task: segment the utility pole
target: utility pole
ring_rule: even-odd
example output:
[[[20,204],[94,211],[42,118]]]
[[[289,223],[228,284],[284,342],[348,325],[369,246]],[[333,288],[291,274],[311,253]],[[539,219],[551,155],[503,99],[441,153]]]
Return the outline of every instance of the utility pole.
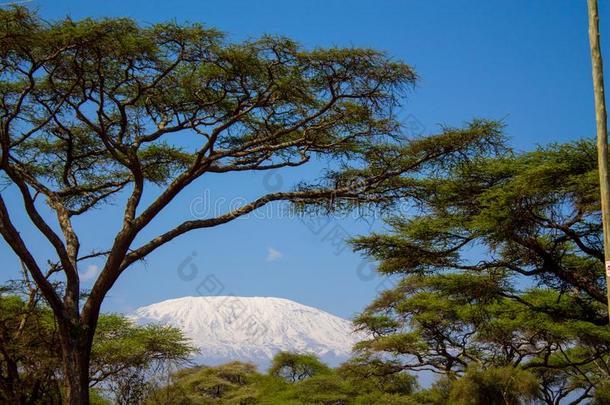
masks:
[[[600,46],[599,23],[598,4],[597,0],[588,0],[589,38],[591,53],[593,86],[594,92],[597,135],[597,142],[598,164],[600,184],[604,252],[605,264],[605,271],[607,287],[608,306],[610,316],[610,179],[608,171],[608,151],[607,128],[607,114],[605,100],[603,74],[603,66]]]

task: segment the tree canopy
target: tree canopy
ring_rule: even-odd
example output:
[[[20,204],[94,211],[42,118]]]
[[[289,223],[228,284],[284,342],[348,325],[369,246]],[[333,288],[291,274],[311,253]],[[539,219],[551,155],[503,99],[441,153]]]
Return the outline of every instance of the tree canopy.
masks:
[[[414,377],[406,374],[384,373],[387,369],[384,364],[376,362],[371,363],[349,362],[335,369],[328,367],[312,354],[305,354],[281,352],[274,357],[272,367],[265,373],[260,372],[253,365],[237,362],[214,367],[201,366],[182,370],[174,374],[170,384],[152,392],[145,403],[184,404],[252,404],[270,405],[291,404],[331,404],[335,405],[366,404],[394,405],[412,403],[410,396],[416,388]],[[286,369],[294,370],[297,374],[277,372]]]
[[[297,382],[315,375],[327,373],[330,371],[327,366],[320,361],[314,354],[302,354],[287,352],[279,352],[274,357],[270,368],[269,373],[275,376],[283,378],[289,382]]]
[[[381,294],[356,320],[361,329],[370,333],[371,338],[357,345],[364,355],[390,354],[402,370],[428,370],[455,379],[466,376],[462,381],[485,381],[486,375],[480,370],[497,369],[496,376],[507,375],[506,367],[518,368],[535,376],[538,386],[537,397],[545,403],[558,404],[567,398],[584,400],[607,389],[605,383],[610,375],[608,364],[610,349],[603,254],[595,144],[587,140],[561,145],[553,145],[530,152],[500,157],[482,158],[458,165],[442,175],[420,178],[418,215],[390,219],[391,232],[355,238],[354,247],[379,260],[379,272],[395,279],[395,286]]]
[[[25,300],[15,289],[4,287],[0,294],[0,402],[15,404],[62,404],[62,369],[60,345],[56,322],[51,310],[36,296],[32,296],[33,300]],[[90,370],[90,388],[94,390],[99,401],[104,397],[113,399],[116,404],[137,404],[156,382],[154,377],[161,375],[161,371],[169,373],[173,367],[187,362],[194,350],[180,330],[166,326],[155,325],[137,326],[123,316],[112,314],[102,314],[94,340]]]

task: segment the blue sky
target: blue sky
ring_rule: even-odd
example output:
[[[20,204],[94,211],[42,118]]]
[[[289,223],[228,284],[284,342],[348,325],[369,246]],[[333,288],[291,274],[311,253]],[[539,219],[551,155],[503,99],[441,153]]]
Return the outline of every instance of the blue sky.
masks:
[[[473,1],[378,0],[374,1],[314,0],[294,2],[274,0],[244,1],[145,1],[111,0],[94,2],[37,0],[27,4],[38,8],[43,17],[51,20],[70,15],[74,20],[89,16],[129,16],[144,24],[167,20],[202,22],[226,32],[233,41],[268,34],[286,35],[310,47],[327,46],[368,47],[380,49],[414,66],[421,79],[406,101],[402,115],[414,118],[426,132],[435,132],[441,124],[458,125],[475,117],[504,119],[513,147],[524,151],[543,144],[593,136],[595,131],[587,30],[586,2],[569,0]],[[193,232],[170,243],[125,273],[112,290],[103,308],[107,311],[127,312],[136,307],[175,297],[203,294],[224,294],[283,297],[320,308],[341,316],[352,317],[372,299],[385,281],[371,273],[371,265],[338,241],[338,236],[363,234],[382,225],[348,218],[326,218],[317,223],[281,215],[281,207],[275,206],[270,211],[217,228]],[[278,178],[259,174],[224,177],[211,177],[190,187],[150,228],[146,236],[152,236],[178,221],[207,214],[210,204],[226,210],[237,197],[252,198],[269,189],[288,186],[300,176],[315,176],[318,166]],[[112,239],[120,217],[119,207],[107,207],[76,223],[86,246],[102,248]],[[36,246],[40,258],[51,251],[33,231],[25,218],[15,218],[27,240]],[[4,243],[0,251],[4,279],[15,277],[19,264]],[[610,6],[601,0],[602,42],[606,56],[610,42]],[[13,189],[2,192],[13,207],[21,206]],[[91,262],[89,270],[83,269],[85,279],[102,263]]]

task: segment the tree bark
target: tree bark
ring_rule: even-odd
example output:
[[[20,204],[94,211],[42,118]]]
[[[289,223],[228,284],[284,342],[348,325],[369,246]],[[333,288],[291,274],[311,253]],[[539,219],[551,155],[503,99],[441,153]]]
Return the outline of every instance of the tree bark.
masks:
[[[607,289],[607,298],[610,317],[610,179],[608,169],[607,114],[605,100],[603,74],[603,65],[600,47],[599,22],[598,7],[597,0],[588,0],[589,36],[591,54],[593,86],[594,90],[597,136],[597,145],[601,200],[605,265],[604,269],[606,277]]]
[[[63,380],[64,398],[64,403],[70,405],[89,405],[89,369],[91,346],[91,341],[87,329],[82,327],[78,321],[72,322],[63,322],[59,321],[59,327],[63,370],[64,376]]]

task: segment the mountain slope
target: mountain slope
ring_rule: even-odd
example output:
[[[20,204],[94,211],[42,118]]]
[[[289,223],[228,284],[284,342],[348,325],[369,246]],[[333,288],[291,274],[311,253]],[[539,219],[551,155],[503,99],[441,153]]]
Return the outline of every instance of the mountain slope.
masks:
[[[139,308],[130,317],[138,323],[158,323],[171,325],[182,329],[199,349],[200,353],[196,360],[206,364],[217,364],[233,360],[239,360],[252,362],[262,367],[268,366],[271,358],[279,351],[290,351],[314,353],[331,365],[335,365],[349,357],[353,344],[360,338],[352,332],[351,322],[320,310],[285,299],[265,297],[248,297],[215,296],[211,297],[187,297],[169,300]]]

